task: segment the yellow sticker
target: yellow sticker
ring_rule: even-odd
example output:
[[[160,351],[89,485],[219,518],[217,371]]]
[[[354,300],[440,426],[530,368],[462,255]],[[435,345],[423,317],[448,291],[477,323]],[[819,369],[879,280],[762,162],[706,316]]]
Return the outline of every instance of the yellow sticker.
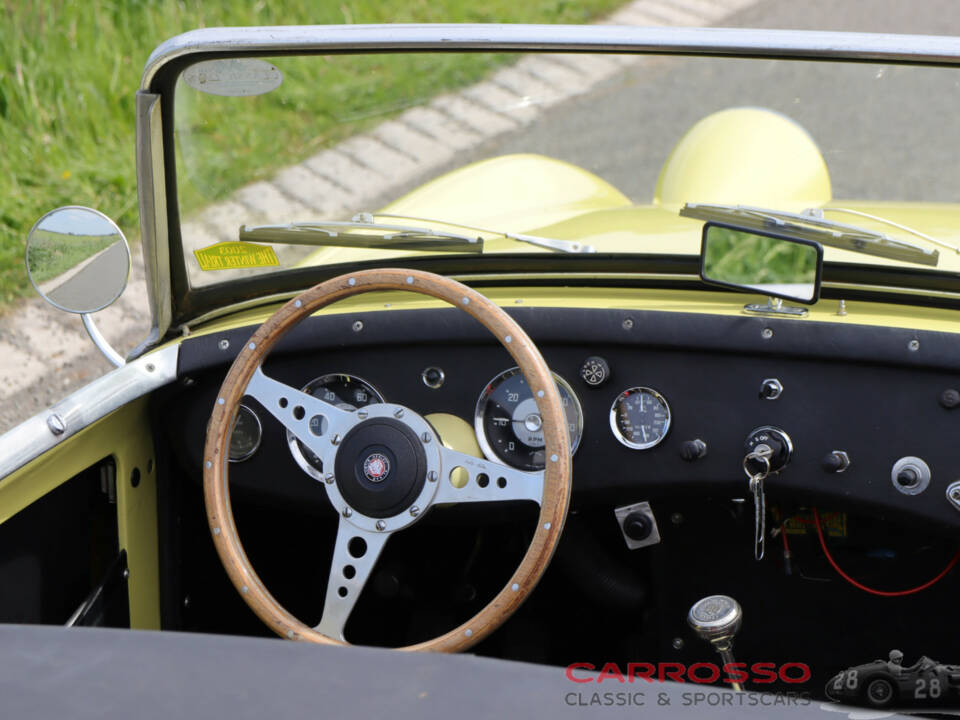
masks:
[[[278,266],[279,262],[273,247],[246,242],[232,241],[218,243],[208,247],[195,250],[194,253],[201,270],[206,271],[226,270]]]

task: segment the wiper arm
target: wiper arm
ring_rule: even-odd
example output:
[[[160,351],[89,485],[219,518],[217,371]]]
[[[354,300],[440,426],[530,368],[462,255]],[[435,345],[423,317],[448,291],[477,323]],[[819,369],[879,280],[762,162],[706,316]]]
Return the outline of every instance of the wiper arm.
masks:
[[[880,257],[937,267],[940,251],[927,249],[905,241],[893,239],[884,234],[863,229],[856,226],[830,221],[812,214],[799,214],[746,206],[688,203],[678,212],[681,216],[717,222],[733,222],[747,229],[781,231],[789,235],[818,242],[824,245]]]
[[[480,254],[483,250],[483,238],[419,227],[361,222],[326,221],[322,222],[300,222],[277,225],[241,226],[239,233],[239,240],[327,247],[338,247],[435,251],[473,253]]]
[[[363,214],[359,217],[384,217],[396,219],[433,223],[496,235],[520,242],[552,250],[558,252],[578,254],[587,254],[596,253],[595,247],[578,242],[554,238],[506,232],[467,225],[457,222],[442,220],[385,213],[374,213],[373,215]]]

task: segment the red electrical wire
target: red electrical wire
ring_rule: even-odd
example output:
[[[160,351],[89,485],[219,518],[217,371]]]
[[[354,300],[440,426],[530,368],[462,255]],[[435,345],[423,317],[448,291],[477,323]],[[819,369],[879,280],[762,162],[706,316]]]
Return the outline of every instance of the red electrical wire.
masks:
[[[871,588],[855,580],[842,570],[838,565],[827,548],[821,526],[818,510],[815,506],[813,509],[815,525],[821,546],[827,559],[836,572],[852,585],[868,593],[885,597],[896,597],[914,594],[931,587],[950,572],[960,559],[960,548],[942,571],[926,583],[910,589],[899,591],[882,591]]]

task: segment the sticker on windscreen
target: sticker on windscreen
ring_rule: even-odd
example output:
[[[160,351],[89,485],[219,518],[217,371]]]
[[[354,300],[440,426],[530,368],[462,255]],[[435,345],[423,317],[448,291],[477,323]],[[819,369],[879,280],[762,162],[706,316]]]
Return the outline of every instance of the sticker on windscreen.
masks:
[[[279,261],[273,247],[244,242],[236,241],[229,241],[219,243],[203,248],[195,250],[194,254],[201,270],[208,271],[243,269],[279,266]]]
[[[191,87],[199,91],[219,96],[253,96],[268,93],[281,85],[283,78],[281,71],[270,63],[259,59],[240,58],[203,61],[190,66],[183,74],[184,81]]]

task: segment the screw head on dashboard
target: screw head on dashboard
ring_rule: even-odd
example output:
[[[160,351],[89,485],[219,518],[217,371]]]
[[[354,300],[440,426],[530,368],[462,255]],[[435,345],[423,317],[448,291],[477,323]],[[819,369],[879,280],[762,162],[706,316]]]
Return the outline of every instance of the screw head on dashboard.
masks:
[[[960,391],[952,388],[943,391],[940,396],[939,401],[942,407],[946,409],[952,409],[960,405]]]

